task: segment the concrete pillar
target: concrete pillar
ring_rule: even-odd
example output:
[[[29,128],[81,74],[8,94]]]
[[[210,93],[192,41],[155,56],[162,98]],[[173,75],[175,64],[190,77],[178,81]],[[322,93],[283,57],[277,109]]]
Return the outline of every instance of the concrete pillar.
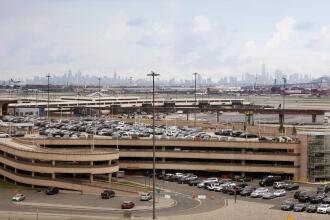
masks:
[[[93,161],[90,161],[90,166],[93,166]]]
[[[317,117],[317,115],[316,114],[312,114],[312,123],[316,123]]]
[[[109,173],[108,176],[108,182],[111,183],[112,177],[112,173]]]
[[[187,118],[186,116],[188,122],[189,118],[189,111],[186,112],[187,116]]]
[[[279,124],[283,124],[284,122],[284,114],[280,113],[279,116]]]
[[[166,150],[165,146],[162,146],[162,151],[165,151]]]
[[[55,166],[56,165],[56,161],[54,159],[52,162],[52,166]]]
[[[219,111],[216,112],[217,119],[217,123],[221,122],[220,121],[219,116],[219,114],[220,116]]]
[[[108,165],[111,165],[111,162],[113,161],[109,160],[108,163]]]
[[[34,171],[33,173],[32,171],[32,177],[36,176],[35,175]]]
[[[17,169],[15,167],[14,169],[14,173],[17,173]]]
[[[52,179],[55,179],[56,175],[55,173],[52,173]]]
[[[17,156],[15,154],[14,159],[17,160]]]
[[[93,175],[94,174],[90,173],[90,182],[93,182]]]

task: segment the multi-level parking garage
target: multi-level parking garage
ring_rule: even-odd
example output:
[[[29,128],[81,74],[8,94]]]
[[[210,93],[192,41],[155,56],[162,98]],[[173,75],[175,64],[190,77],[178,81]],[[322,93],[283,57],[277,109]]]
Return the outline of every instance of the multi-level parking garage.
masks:
[[[156,170],[168,172],[177,170],[209,172],[216,172],[220,174],[230,174],[237,173],[245,175],[262,175],[271,173],[276,174],[280,174],[289,178],[306,180],[306,161],[303,159],[306,155],[305,148],[298,142],[292,143],[259,142],[209,141],[167,140],[160,139],[156,141]],[[94,144],[96,148],[119,148],[119,165],[120,169],[138,171],[152,169],[152,141],[141,139],[132,140],[112,139],[103,138],[94,140]],[[84,146],[90,148],[92,141],[84,139],[40,139],[38,143],[43,144],[49,148],[56,147],[71,148]]]
[[[98,192],[104,189],[97,183],[111,182],[112,175],[118,171],[118,159],[119,155],[117,151],[111,148],[103,149],[93,149],[95,150],[62,148],[60,149],[40,147],[37,143],[31,141],[5,138],[7,139],[0,139],[0,174],[5,180],[34,186],[55,187],[86,192]]]

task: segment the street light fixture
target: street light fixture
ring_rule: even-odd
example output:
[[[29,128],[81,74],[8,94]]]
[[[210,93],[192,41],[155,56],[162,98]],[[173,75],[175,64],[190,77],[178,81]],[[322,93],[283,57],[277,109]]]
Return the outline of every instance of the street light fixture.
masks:
[[[49,78],[51,77],[49,73],[48,73],[46,77],[47,77],[48,83],[48,92],[47,107],[47,118],[49,121],[49,105],[50,93],[50,89]]]
[[[285,127],[284,129],[285,119],[285,102],[286,90],[286,86],[287,80],[285,76],[281,79],[283,79],[283,86],[284,84],[283,92],[283,96],[282,111],[283,109],[282,116],[281,125],[283,130],[282,130],[284,134],[285,132]]]
[[[151,73],[146,75],[151,76],[152,76],[153,86],[153,121],[153,176],[153,187],[152,185],[153,191],[153,219],[156,219],[155,201],[155,165],[156,161],[155,156],[155,79],[154,81],[155,77],[161,75],[154,72],[152,70]]]
[[[196,73],[193,73],[195,81],[194,88],[195,88],[194,91],[194,108],[195,106],[194,115],[194,126],[196,129],[196,114],[197,98],[197,83],[196,78],[198,74],[199,73],[194,72]]]
[[[100,101],[101,91],[101,87],[100,83],[101,79],[99,76],[98,80],[99,84],[98,83],[99,91],[99,95],[98,93],[99,98],[98,103],[99,101],[99,118],[101,115]]]

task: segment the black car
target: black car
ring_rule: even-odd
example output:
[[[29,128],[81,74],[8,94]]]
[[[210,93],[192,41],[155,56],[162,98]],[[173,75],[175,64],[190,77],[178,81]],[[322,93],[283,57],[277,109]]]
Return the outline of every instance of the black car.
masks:
[[[294,199],[298,199],[299,195],[300,195],[301,191],[296,191],[294,194]]]
[[[323,197],[322,204],[330,204],[330,198],[329,197],[325,197],[324,199]]]
[[[300,193],[300,195],[298,197],[298,201],[301,203],[306,203],[310,201],[310,196],[306,193]]]
[[[329,192],[329,188],[326,186],[319,186],[317,187],[317,191],[318,195],[320,193],[328,193]]]
[[[269,176],[265,177],[261,180],[259,181],[259,185],[263,187],[267,186],[271,186],[275,183],[273,182],[277,182],[282,181],[282,180],[281,176]]]
[[[241,196],[250,196],[250,194],[257,188],[253,187],[245,187],[240,193]]]
[[[101,194],[101,198],[104,199],[109,199],[115,196],[115,192],[111,190],[104,190]]]
[[[249,183],[243,182],[239,183],[238,182],[237,186],[243,188],[249,185],[247,184]]]
[[[188,185],[191,186],[197,186],[197,184],[198,184],[202,181],[198,179],[195,180],[192,180],[188,182]]]
[[[55,187],[50,187],[52,188],[48,188],[45,192],[46,195],[54,195],[58,193],[59,193],[59,189]]]
[[[313,204],[311,204],[306,207],[306,212],[311,213],[315,213],[317,210],[317,205]]]
[[[295,183],[290,183],[292,184],[286,184],[284,187],[284,189],[288,190],[286,191],[298,190],[299,188],[299,184]]]
[[[250,177],[245,176],[245,177],[240,178],[236,181],[239,182],[251,182],[252,180],[252,178]]]
[[[284,201],[281,205],[281,210],[286,211],[291,211],[293,209],[294,205],[295,204],[291,201]]]
[[[325,194],[316,194],[318,195],[311,196],[310,199],[310,203],[314,204],[318,204],[322,202],[322,200],[326,197]]]

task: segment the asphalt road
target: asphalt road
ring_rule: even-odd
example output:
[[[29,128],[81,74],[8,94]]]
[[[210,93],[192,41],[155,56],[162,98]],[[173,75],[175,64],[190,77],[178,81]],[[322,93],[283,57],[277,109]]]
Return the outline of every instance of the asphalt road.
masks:
[[[99,195],[83,195],[76,193],[60,193],[56,195],[50,196],[45,195],[44,192],[37,192],[34,190],[20,190],[0,189],[2,198],[0,201],[0,211],[10,211],[21,212],[42,213],[65,214],[75,215],[96,216],[102,216],[123,217],[123,210],[120,210],[120,204],[125,200],[130,200],[135,202],[136,206],[149,206],[149,209],[139,210],[133,210],[132,215],[136,217],[152,217],[151,202],[140,202],[138,197],[132,198],[116,197],[109,200],[102,200]],[[167,216],[180,215],[195,214],[212,211],[221,208],[224,204],[225,199],[234,197],[220,192],[214,192],[199,188],[173,182],[168,182],[161,180],[156,180],[156,186],[166,190],[164,194],[170,195],[172,199],[176,201],[175,206],[163,208],[157,210],[157,216]],[[253,198],[237,196],[237,199],[247,201],[268,204],[272,205],[272,209],[279,209],[281,203],[288,198],[293,198],[294,191],[287,193],[286,197],[277,198],[269,200],[265,200],[261,198],[253,199]],[[21,193],[25,194],[27,198],[24,202],[25,204],[18,202],[16,203],[11,201],[11,197],[16,193]],[[146,177],[128,177],[125,179],[144,184]],[[311,191],[311,194],[315,194],[315,187],[303,186],[303,190]],[[205,195],[206,199],[197,200],[192,198],[192,194],[199,195]],[[54,206],[39,206],[35,204],[54,204]],[[57,203],[62,206],[56,207]],[[256,181],[252,184],[257,185]],[[271,187],[268,188],[273,191]]]

